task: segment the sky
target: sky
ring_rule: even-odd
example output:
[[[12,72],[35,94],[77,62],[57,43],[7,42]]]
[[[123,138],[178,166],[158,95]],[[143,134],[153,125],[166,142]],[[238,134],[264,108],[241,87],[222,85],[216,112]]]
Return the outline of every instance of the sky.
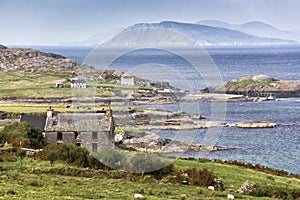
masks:
[[[85,40],[97,33],[104,33],[119,28],[125,28],[134,24],[144,22],[177,21],[190,23],[194,23],[201,20],[210,19],[220,20],[235,24],[253,21],[260,21],[268,23],[282,30],[300,30],[300,15],[299,11],[300,5],[300,0],[0,0],[0,44],[9,45],[54,45],[62,43],[70,43]]]

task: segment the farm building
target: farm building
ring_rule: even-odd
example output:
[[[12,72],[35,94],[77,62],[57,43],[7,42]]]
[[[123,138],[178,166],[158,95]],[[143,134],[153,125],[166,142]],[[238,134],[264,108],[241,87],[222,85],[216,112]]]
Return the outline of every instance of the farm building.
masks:
[[[123,75],[121,78],[121,85],[134,86],[135,85],[135,81],[133,76],[127,75]]]
[[[74,143],[79,146],[83,146],[87,148],[90,152],[97,152],[101,149],[109,148],[113,147],[114,143],[114,126],[112,114],[112,110],[107,110],[103,112],[95,113],[70,113],[66,114],[60,113],[54,113],[52,109],[47,110],[47,116],[45,128],[45,142],[49,144],[62,143]]]
[[[72,88],[86,88],[86,80],[84,79],[72,79],[70,82],[71,85],[69,86]]]

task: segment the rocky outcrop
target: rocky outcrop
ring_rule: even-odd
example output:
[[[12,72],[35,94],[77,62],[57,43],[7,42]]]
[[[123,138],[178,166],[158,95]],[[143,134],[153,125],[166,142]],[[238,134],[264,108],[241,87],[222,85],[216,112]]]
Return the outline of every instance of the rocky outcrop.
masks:
[[[73,60],[67,58],[63,56],[51,53],[46,53],[31,49],[27,48],[0,48],[0,68],[7,70],[16,70],[28,72],[66,72],[71,73],[77,71],[80,65],[81,64]]]
[[[263,75],[259,75],[242,77],[237,79],[234,79],[230,81],[225,85],[221,87],[209,88],[204,89],[203,91],[206,91],[219,93],[234,94],[247,96],[254,97],[264,97],[268,96],[272,94],[274,96],[278,98],[300,97],[300,80],[279,80],[267,75]]]
[[[256,121],[252,122],[244,122],[236,123],[236,127],[241,128],[272,128],[276,126],[276,124],[271,122],[259,121]]]
[[[207,121],[201,121],[206,117],[202,115],[190,115],[184,112],[173,112],[165,110],[159,109],[143,109],[136,112],[135,111],[121,112],[114,112],[114,117],[116,125],[123,127],[123,126],[127,126],[136,127],[140,129],[147,130],[187,130],[205,128],[220,126],[227,126],[227,123],[223,122]]]
[[[131,148],[136,150],[137,151],[142,152],[161,153],[190,152],[195,151],[193,152],[202,151],[214,151],[227,150],[231,150],[234,148],[227,148],[216,146],[208,146],[191,142],[186,142],[174,141],[169,139],[161,138],[158,136],[154,134],[150,133],[146,133],[144,136],[140,137],[136,137],[124,140],[122,145],[126,147],[127,148]]]
[[[57,54],[51,53],[47,53],[32,49],[28,48],[8,48],[4,46],[0,45],[0,69],[7,70],[15,70],[24,72],[37,73],[48,73],[65,75],[78,76],[82,76],[88,79],[93,80],[100,80],[109,83],[119,83],[123,72],[112,70],[97,70],[93,67],[89,65],[80,63],[76,61]],[[143,79],[136,79],[140,81]]]

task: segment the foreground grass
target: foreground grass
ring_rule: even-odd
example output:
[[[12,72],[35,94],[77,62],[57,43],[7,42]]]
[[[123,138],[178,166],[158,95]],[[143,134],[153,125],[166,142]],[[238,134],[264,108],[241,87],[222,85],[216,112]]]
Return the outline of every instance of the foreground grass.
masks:
[[[200,168],[207,168],[211,170],[220,178],[224,181],[225,185],[226,191],[222,192],[216,191],[209,191],[205,188],[194,186],[164,183],[162,181],[144,178],[144,179],[133,180],[121,178],[103,178],[79,177],[75,175],[60,175],[53,173],[45,173],[55,169],[62,169],[71,168],[83,171],[89,171],[83,168],[77,168],[73,166],[62,163],[56,163],[54,168],[50,168],[49,162],[30,159],[25,159],[23,173],[19,169],[19,162],[0,162],[0,199],[59,199],[105,199],[109,200],[113,199],[133,199],[134,193],[142,193],[146,198],[151,200],[162,199],[189,199],[193,200],[208,199],[225,199],[229,192],[235,195],[236,199],[273,199],[271,198],[260,198],[237,194],[230,189],[236,191],[246,179],[254,183],[267,184],[274,184],[279,187],[293,187],[300,190],[300,180],[296,179],[292,179],[274,176],[274,181],[267,179],[267,174],[251,170],[243,169],[238,167],[212,163],[211,162],[203,163],[192,161],[177,160],[174,164],[178,169],[185,169],[193,167]],[[39,168],[41,172],[32,172],[33,168]],[[96,172],[101,174],[101,170]],[[112,170],[111,173],[117,173]]]
[[[176,160],[175,164],[178,168],[184,170],[193,167],[201,169],[206,168],[212,170],[217,177],[222,180],[226,180],[226,189],[232,189],[236,190],[247,180],[252,183],[255,183],[261,185],[268,186],[272,186],[280,188],[287,188],[291,189],[300,190],[300,180],[295,178],[289,178],[272,175],[257,171],[236,166],[207,162],[200,163],[195,161]]]

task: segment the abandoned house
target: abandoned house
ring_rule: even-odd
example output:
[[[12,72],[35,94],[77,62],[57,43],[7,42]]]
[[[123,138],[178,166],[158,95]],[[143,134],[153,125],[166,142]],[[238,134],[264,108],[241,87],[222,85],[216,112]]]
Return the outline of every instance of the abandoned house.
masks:
[[[44,135],[45,133],[45,142],[49,144],[58,143],[74,143],[79,146],[83,146],[87,148],[90,152],[97,152],[101,149],[112,148],[114,144],[114,126],[112,114],[112,110],[107,110],[103,112],[95,113],[70,113],[66,114],[60,113],[54,113],[52,109],[47,110],[47,117],[46,121]]]
[[[102,149],[112,148],[114,144],[114,125],[112,113],[110,109],[93,113],[57,113],[51,108],[47,110],[47,115],[21,115],[21,121],[25,121],[29,123],[42,130],[44,135],[46,144],[51,144],[72,143],[77,144],[75,145],[86,147],[90,152],[95,153]]]

